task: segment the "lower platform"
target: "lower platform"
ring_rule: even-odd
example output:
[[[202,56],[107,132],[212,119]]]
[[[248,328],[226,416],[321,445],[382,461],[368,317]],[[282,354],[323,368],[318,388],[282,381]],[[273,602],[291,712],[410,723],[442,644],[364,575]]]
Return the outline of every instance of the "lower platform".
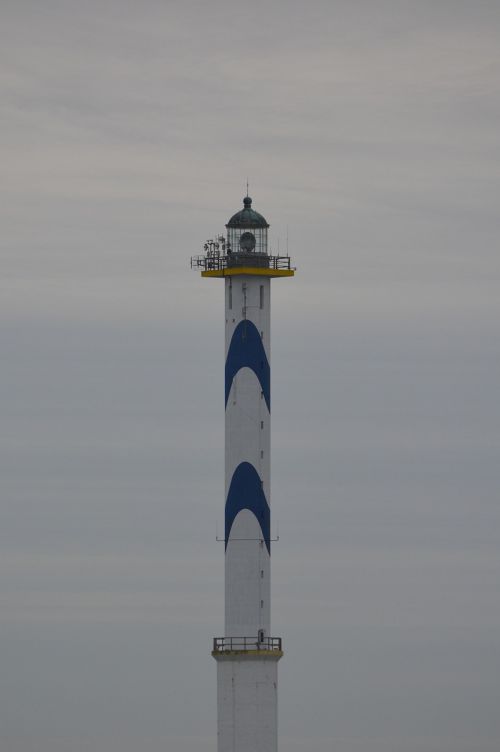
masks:
[[[267,654],[273,655],[276,657],[282,657],[283,653],[282,648],[282,639],[275,637],[265,637],[262,632],[260,635],[249,637],[224,637],[214,638],[212,656],[217,659],[221,657],[235,655],[251,655],[255,656]]]

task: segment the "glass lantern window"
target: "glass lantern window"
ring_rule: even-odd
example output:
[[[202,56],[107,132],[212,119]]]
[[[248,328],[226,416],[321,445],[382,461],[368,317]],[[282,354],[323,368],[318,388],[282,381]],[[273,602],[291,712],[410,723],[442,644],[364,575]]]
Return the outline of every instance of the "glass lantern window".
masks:
[[[242,228],[233,228],[228,228],[227,239],[232,253],[249,253],[249,250],[241,247],[240,242],[241,237],[246,233],[251,233],[255,239],[255,246],[251,253],[264,255],[268,255],[267,238],[267,228],[254,228],[250,227]]]

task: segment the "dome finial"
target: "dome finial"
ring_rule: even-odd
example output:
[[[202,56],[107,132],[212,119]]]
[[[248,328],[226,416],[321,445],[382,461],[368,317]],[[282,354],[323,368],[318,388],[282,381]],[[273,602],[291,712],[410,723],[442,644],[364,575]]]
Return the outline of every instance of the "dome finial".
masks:
[[[247,194],[243,199],[243,207],[240,211],[233,215],[225,227],[242,228],[248,229],[253,228],[268,228],[269,225],[263,216],[257,212],[252,207],[252,198]]]

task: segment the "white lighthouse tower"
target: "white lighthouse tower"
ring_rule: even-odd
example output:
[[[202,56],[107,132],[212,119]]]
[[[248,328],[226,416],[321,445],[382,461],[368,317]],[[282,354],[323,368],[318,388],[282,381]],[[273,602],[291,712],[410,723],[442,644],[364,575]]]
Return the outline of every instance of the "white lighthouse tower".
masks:
[[[294,276],[289,256],[272,256],[268,248],[268,222],[252,208],[252,199],[247,195],[243,200],[244,208],[233,216],[226,225],[227,234],[205,244],[203,255],[192,259],[192,265],[200,267],[202,276],[208,278],[224,278],[225,284],[225,622],[224,637],[214,638],[212,654],[217,663],[218,752],[277,752],[277,663],[283,654],[281,638],[271,635],[270,572],[271,535],[270,530],[270,328],[271,278]]]

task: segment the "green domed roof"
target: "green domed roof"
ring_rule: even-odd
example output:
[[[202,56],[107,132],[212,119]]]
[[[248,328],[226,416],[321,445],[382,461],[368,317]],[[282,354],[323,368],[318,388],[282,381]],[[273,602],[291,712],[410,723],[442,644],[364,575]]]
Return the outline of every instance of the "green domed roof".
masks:
[[[252,200],[248,195],[243,200],[244,208],[232,216],[226,226],[228,228],[268,228],[269,225],[263,216],[251,208]]]

